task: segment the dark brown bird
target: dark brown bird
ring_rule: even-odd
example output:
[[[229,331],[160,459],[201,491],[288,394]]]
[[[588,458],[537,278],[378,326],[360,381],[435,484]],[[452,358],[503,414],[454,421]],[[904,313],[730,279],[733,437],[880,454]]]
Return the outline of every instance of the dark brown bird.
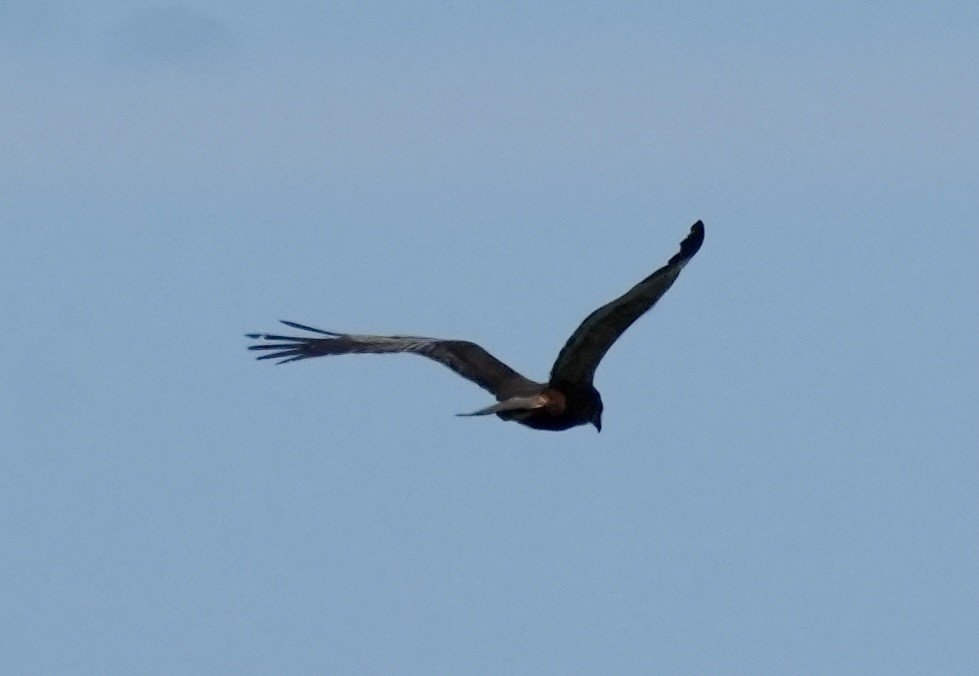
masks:
[[[668,262],[621,296],[591,313],[572,334],[560,352],[553,366],[547,383],[535,382],[518,373],[473,342],[412,336],[355,335],[330,332],[283,320],[284,325],[326,337],[289,336],[257,333],[246,334],[250,338],[269,342],[249,346],[249,350],[268,350],[257,359],[279,359],[280,364],[318,356],[363,353],[415,353],[441,363],[493,394],[498,403],[466,415],[471,416],[494,414],[505,420],[514,420],[531,428],[556,431],[590,423],[600,432],[603,406],[600,394],[592,384],[595,371],[603,356],[624,331],[653,306],[674,283],[682,269],[701,247],[704,237],[703,222],[697,221],[680,245],[680,250]]]

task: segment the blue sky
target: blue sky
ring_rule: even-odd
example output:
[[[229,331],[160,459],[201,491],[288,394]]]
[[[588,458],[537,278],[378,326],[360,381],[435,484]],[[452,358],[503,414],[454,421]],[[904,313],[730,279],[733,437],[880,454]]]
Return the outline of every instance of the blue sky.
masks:
[[[979,662],[979,409],[979,271],[979,53],[976,3],[600,3],[269,3],[15,2],[0,2],[0,225],[0,309],[8,345],[0,363],[0,671],[14,673],[518,673],[973,674]],[[486,393],[425,360],[392,356],[337,358],[275,368],[249,358],[244,332],[274,330],[280,317],[340,331],[413,333],[476,340],[530,377],[543,378],[562,343],[585,315],[661,265],[697,218],[706,222],[705,246],[664,300],[616,343],[596,375],[606,406],[603,431],[537,432],[496,420],[453,417],[488,404]]]

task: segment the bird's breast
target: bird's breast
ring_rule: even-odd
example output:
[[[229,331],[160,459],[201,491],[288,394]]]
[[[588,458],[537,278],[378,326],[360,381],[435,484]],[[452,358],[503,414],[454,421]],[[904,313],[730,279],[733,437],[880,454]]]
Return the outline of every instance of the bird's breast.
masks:
[[[546,400],[543,407],[547,414],[556,416],[561,415],[567,410],[567,397],[560,389],[554,388],[549,388],[542,393]]]

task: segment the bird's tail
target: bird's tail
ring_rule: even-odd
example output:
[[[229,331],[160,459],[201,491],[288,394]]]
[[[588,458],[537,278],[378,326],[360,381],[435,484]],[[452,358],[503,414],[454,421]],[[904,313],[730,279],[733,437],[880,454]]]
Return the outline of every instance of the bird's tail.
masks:
[[[527,396],[517,396],[509,398],[487,407],[473,412],[456,414],[461,417],[480,416],[512,411],[530,411],[544,407],[547,403],[547,398],[541,394]]]

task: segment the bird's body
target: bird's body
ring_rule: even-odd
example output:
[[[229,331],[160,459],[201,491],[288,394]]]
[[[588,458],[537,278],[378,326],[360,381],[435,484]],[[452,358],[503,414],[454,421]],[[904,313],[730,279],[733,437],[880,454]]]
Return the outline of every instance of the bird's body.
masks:
[[[590,422],[600,428],[603,405],[598,391],[591,385],[580,383],[549,383],[543,386],[541,395],[546,402],[543,406],[522,410],[500,412],[496,414],[504,420],[514,420],[533,429],[553,431],[561,431]]]
[[[330,332],[287,321],[281,323],[294,328],[314,333],[324,337],[289,336],[272,334],[248,334],[249,338],[269,342],[253,345],[248,349],[268,351],[258,359],[279,359],[283,363],[319,356],[359,353],[414,353],[439,362],[495,395],[498,403],[467,415],[495,414],[505,420],[513,420],[534,429],[558,431],[584,424],[593,424],[600,432],[603,407],[601,397],[592,382],[598,363],[618,337],[637,319],[654,305],[671,286],[684,266],[699,250],[704,238],[703,224],[698,220],[681,244],[679,252],[666,264],[621,296],[591,313],[569,338],[553,365],[548,383],[529,380],[493,356],[479,345],[468,341],[409,336],[354,335]]]

